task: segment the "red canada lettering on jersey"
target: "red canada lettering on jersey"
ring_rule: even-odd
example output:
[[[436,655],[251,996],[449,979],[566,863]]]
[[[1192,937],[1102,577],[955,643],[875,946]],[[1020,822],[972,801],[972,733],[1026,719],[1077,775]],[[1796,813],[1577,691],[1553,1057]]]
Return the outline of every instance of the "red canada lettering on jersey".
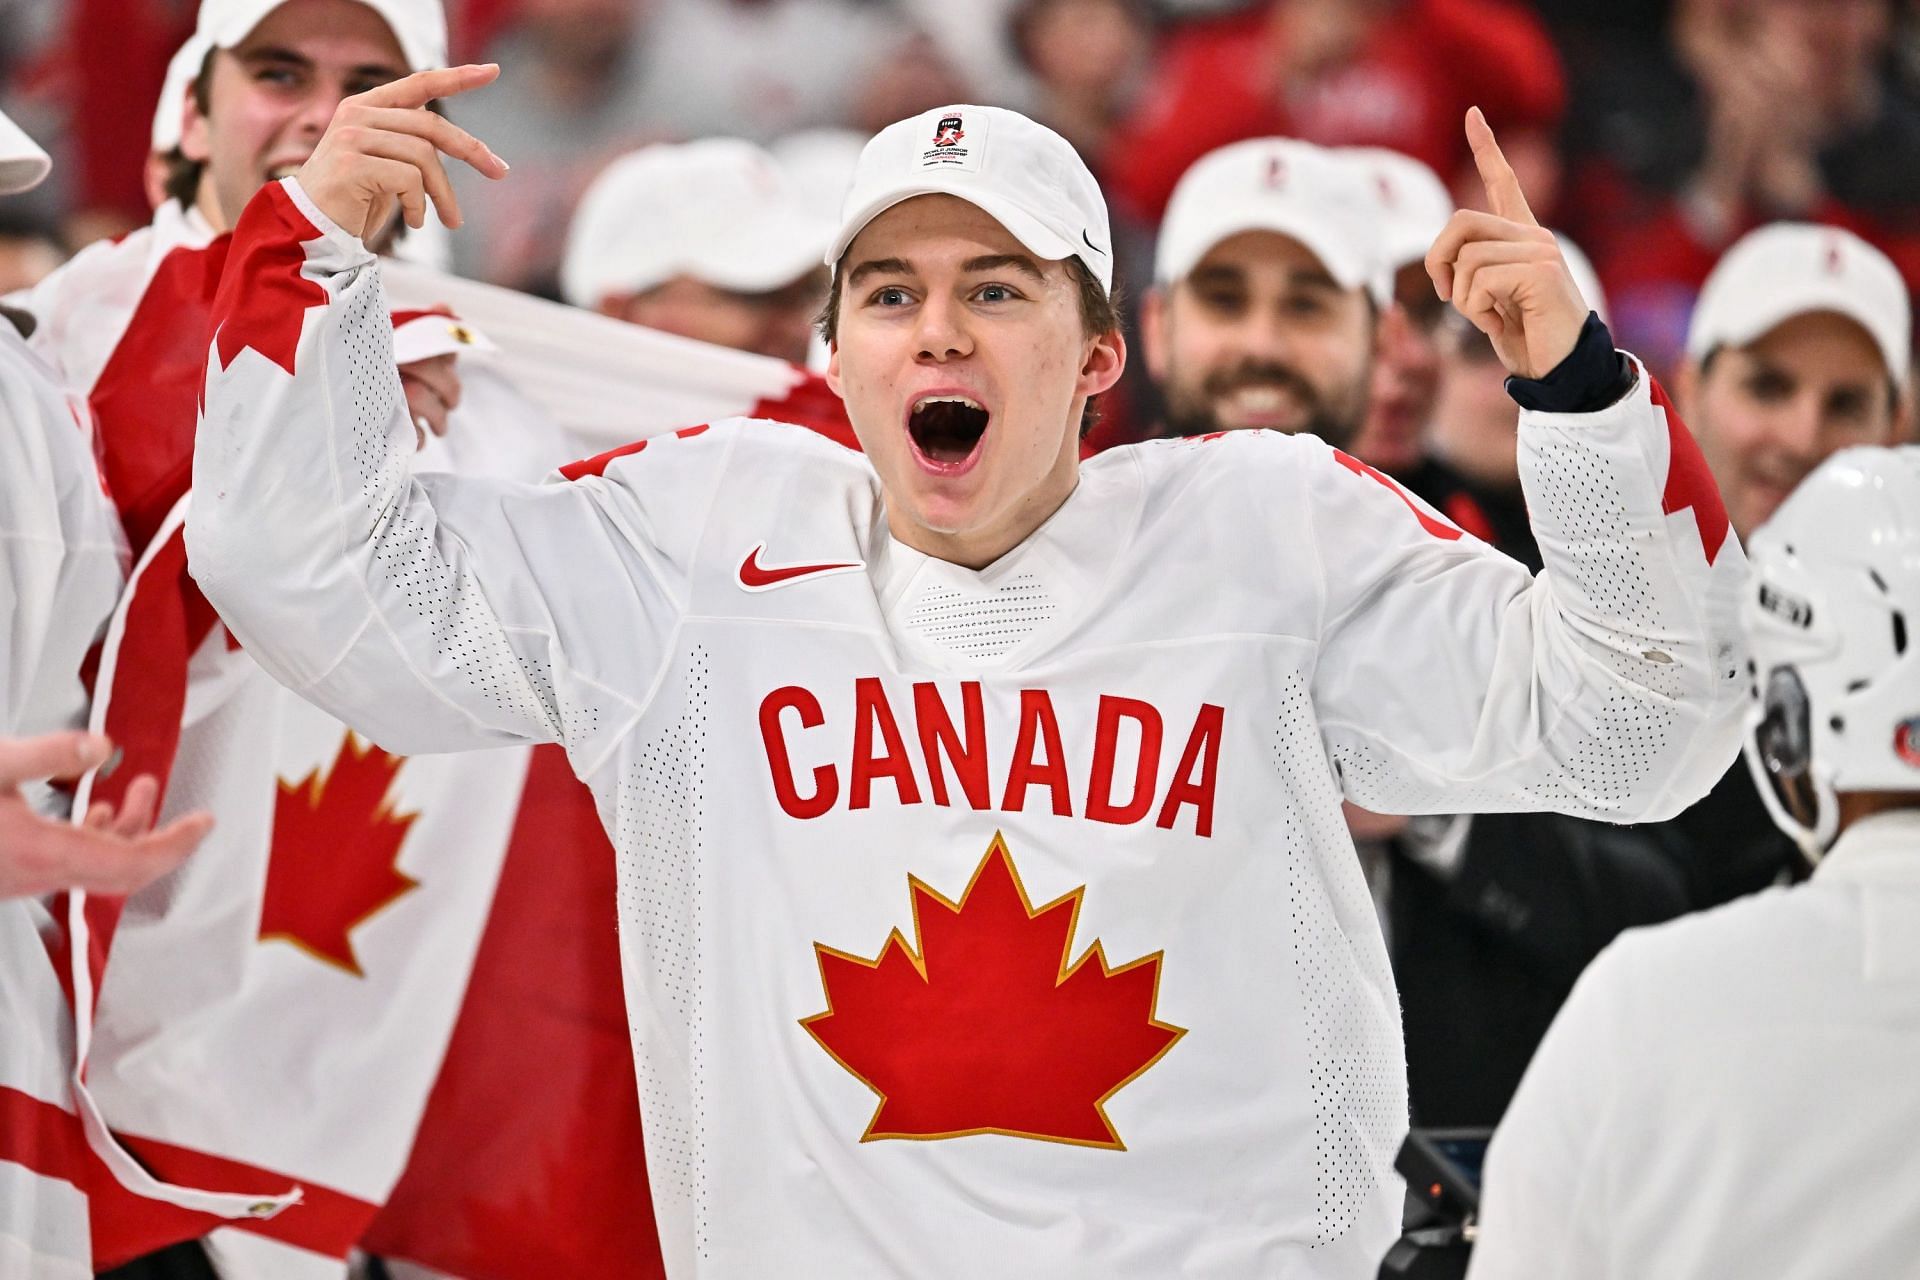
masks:
[[[1126,1147],[1103,1109],[1108,1099],[1159,1061],[1186,1031],[1156,1018],[1161,952],[1111,967],[1097,939],[1078,960],[1069,960],[1083,886],[1035,909],[998,834],[957,902],[909,876],[915,931],[912,945],[896,928],[873,960],[815,943],[828,1009],[801,1021],[809,1033],[838,1063],[879,1095],[880,1102],[861,1139],[947,1139],[988,1133],[1118,1150]]]
[[[251,200],[236,227],[225,270],[214,303],[212,319],[219,367],[224,371],[242,348],[251,348],[291,375],[307,309],[328,304],[326,290],[303,274],[306,258],[304,244],[320,234],[297,208],[282,186],[272,183]]]
[[[1707,563],[1713,564],[1730,530],[1730,521],[1712,473],[1697,444],[1668,398],[1662,386],[1649,375],[1652,401],[1663,414],[1668,425],[1670,448],[1669,472],[1662,497],[1662,512],[1670,515],[1691,508],[1696,523]]]
[[[1051,693],[1042,689],[1021,690],[1013,743],[1002,778],[989,776],[988,735],[982,687],[976,680],[960,684],[957,710],[934,682],[914,684],[912,698],[896,707],[879,678],[863,677],[854,682],[853,725],[829,725],[822,698],[802,686],[785,686],[768,693],[759,706],[758,719],[776,802],[788,816],[805,821],[828,813],[843,799],[850,810],[868,809],[878,802],[917,804],[1021,812],[1032,809],[1122,826],[1152,820],[1159,829],[1172,830],[1191,812],[1195,835],[1211,837],[1225,710],[1205,703],[1193,714],[1176,761],[1168,768],[1167,714],[1146,701],[1112,695],[1099,697],[1093,742],[1069,753]],[[1068,760],[1087,760],[1085,772],[1075,772]],[[830,746],[836,739],[849,744],[843,753]]]
[[[1340,465],[1355,473],[1372,479],[1394,493],[1408,508],[1427,532],[1440,539],[1450,541],[1459,539],[1462,535],[1461,530],[1424,512],[1395,481],[1375,468],[1336,448],[1334,455]]]

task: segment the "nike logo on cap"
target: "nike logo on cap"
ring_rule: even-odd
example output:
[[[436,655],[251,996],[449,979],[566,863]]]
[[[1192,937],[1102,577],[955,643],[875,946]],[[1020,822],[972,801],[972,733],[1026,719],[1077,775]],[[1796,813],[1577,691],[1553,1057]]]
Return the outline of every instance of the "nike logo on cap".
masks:
[[[1102,256],[1106,256],[1107,251],[1100,248],[1092,242],[1086,229],[1083,229],[1083,240],[1093,252]]]
[[[742,562],[738,572],[738,584],[747,591],[764,591],[807,579],[865,569],[864,562],[810,563],[778,566],[763,566],[758,560],[765,548],[763,542],[750,550]]]

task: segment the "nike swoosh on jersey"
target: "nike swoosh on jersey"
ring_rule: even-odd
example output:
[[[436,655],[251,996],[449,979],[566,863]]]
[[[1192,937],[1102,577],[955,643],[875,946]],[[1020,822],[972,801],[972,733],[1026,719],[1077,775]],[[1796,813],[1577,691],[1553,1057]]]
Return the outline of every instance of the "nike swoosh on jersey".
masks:
[[[864,569],[864,562],[812,563],[777,566],[764,566],[759,563],[759,557],[766,547],[763,542],[751,549],[741,563],[738,573],[738,584],[747,591],[764,591],[806,579]]]

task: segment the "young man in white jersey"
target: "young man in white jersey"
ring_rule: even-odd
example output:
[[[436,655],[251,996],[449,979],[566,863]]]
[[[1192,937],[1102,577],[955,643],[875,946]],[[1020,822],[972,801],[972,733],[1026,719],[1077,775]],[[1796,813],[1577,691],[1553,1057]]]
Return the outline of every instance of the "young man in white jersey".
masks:
[[[1078,421],[1126,359],[1115,328],[1085,323],[1107,301],[1111,264],[1104,200],[1067,143],[1017,113],[960,105],[896,123],[868,144],[835,243],[830,377],[846,401],[865,455],[777,425],[726,421],[580,463],[533,489],[409,475],[398,389],[385,356],[378,265],[357,238],[398,199],[412,220],[451,198],[436,148],[499,178],[505,163],[421,105],[492,80],[489,66],[425,73],[347,103],[301,176],[265,190],[243,218],[215,309],[189,541],[194,573],[248,649],[288,684],[401,751],[558,739],[595,794],[621,860],[624,970],[662,1252],[674,1277],[785,1274],[1370,1276],[1398,1228],[1406,1089],[1392,979],[1339,800],[1397,812],[1550,805],[1627,821],[1674,812],[1732,758],[1742,658],[1732,615],[1745,567],[1690,438],[1581,303],[1477,114],[1469,120],[1497,214],[1459,213],[1432,250],[1437,285],[1495,338],[1531,403],[1521,445],[1554,572],[1537,580],[1316,439],[1258,431],[1121,449],[1079,462]]]

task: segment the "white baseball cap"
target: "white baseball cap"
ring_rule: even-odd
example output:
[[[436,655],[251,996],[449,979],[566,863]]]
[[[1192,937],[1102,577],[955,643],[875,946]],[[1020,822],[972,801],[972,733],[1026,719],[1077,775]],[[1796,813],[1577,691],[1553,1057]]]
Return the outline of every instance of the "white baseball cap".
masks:
[[[1699,361],[1721,345],[1745,346],[1791,318],[1812,312],[1831,311],[1858,322],[1880,350],[1891,378],[1904,386],[1911,364],[1911,304],[1901,276],[1886,255],[1851,232],[1836,227],[1784,222],[1761,227],[1739,240],[1720,260],[1704,284],[1691,317],[1686,347],[1688,356]]]
[[[169,63],[150,131],[150,150],[166,154],[180,145],[184,120],[184,110],[189,87],[198,76],[213,45],[207,37],[195,33],[176,51]]]
[[[1290,237],[1308,248],[1343,289],[1368,288],[1382,305],[1391,299],[1390,266],[1382,254],[1380,207],[1358,165],[1334,151],[1294,139],[1262,138],[1231,144],[1203,156],[1179,179],[1162,221],[1156,256],[1155,278],[1164,284],[1184,278],[1214,247],[1230,237],[1248,231],[1270,231]]]
[[[47,175],[51,167],[50,157],[4,114],[0,112],[0,196],[22,192],[37,186]]]
[[[1094,177],[1071,144],[1054,131],[1014,111],[997,107],[958,105],[931,110],[888,126],[868,142],[860,157],[826,261],[834,266],[862,229],[883,211],[917,195],[948,194],[970,202],[996,219],[1019,243],[1044,260],[1080,259],[1109,294],[1112,288],[1113,250],[1105,200]]]
[[[1410,263],[1421,262],[1458,206],[1439,176],[1420,160],[1385,147],[1345,147],[1335,153],[1356,164],[1378,207],[1378,240],[1387,266],[1396,271]]]
[[[390,28],[411,71],[419,71],[447,65],[447,24],[442,0],[358,0],[381,16]],[[207,48],[233,48],[246,40],[257,26],[286,0],[201,0],[194,38],[207,40]]]
[[[574,305],[593,308],[605,297],[641,292],[683,274],[723,289],[760,293],[784,287],[817,268],[830,226],[807,209],[784,169],[762,148],[738,138],[710,138],[690,143],[653,145],[618,158],[595,178],[574,213],[561,270],[562,293]]]

